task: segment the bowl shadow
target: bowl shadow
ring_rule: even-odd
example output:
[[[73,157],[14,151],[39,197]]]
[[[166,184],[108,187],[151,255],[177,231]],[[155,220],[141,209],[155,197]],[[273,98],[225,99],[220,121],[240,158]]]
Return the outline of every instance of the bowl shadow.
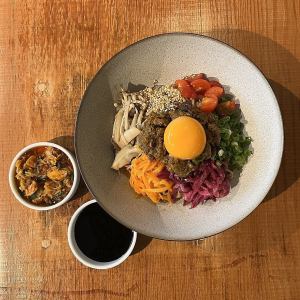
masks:
[[[132,255],[134,255],[142,251],[143,250],[151,243],[152,239],[151,237],[141,234],[138,233],[137,236],[136,244],[131,254]]]
[[[276,197],[285,191],[299,179],[300,175],[300,159],[299,155],[300,145],[300,138],[298,134],[300,129],[300,99],[296,95],[300,95],[300,86],[295,79],[291,81],[286,74],[290,74],[295,78],[300,78],[300,62],[295,56],[286,49],[274,41],[261,35],[251,32],[243,30],[220,29],[205,33],[210,36],[221,40],[231,45],[249,57],[257,65],[267,78],[273,90],[278,101],[282,116],[284,131],[284,150],[281,165],[277,176],[272,186],[264,200],[264,202],[268,201]]]
[[[289,188],[293,183],[297,181],[300,176],[300,157],[299,159],[300,143],[299,133],[300,131],[300,99],[286,88],[280,84],[270,79],[269,82],[277,98],[282,115],[284,132],[284,148],[281,165],[275,181],[264,200],[266,202],[279,195]]]

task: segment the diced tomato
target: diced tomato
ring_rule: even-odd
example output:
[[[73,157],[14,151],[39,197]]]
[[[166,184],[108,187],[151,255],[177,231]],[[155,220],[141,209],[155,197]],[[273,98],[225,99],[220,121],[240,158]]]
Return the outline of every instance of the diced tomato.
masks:
[[[190,85],[188,81],[183,79],[179,79],[181,80],[176,80],[175,83],[178,88],[182,88]]]
[[[176,80],[175,83],[182,96],[182,97],[186,98],[190,98],[195,99],[197,96],[196,92],[194,90],[186,80]]]
[[[204,79],[205,77],[206,76],[202,73],[198,73],[200,74],[196,74],[186,77],[185,79],[190,83],[195,80],[198,79]]]
[[[193,81],[192,80],[191,85],[197,93],[201,93],[204,94],[206,90],[208,90],[210,88],[210,84],[207,80],[203,79],[197,79]]]
[[[225,107],[230,110],[234,110],[236,108],[236,104],[235,101],[230,100],[232,101],[227,101],[223,103],[224,107]]]
[[[236,109],[236,105],[235,101],[231,100],[229,101],[227,101],[219,104],[217,108],[218,113],[221,115],[229,115]]]
[[[209,81],[212,87],[216,86],[221,87],[223,86],[220,84],[221,83],[215,80],[210,80],[212,81]]]
[[[206,91],[204,95],[207,96],[214,95],[218,97],[219,97],[224,93],[224,89],[221,87],[217,86],[213,86],[211,87]]]
[[[204,97],[201,102],[200,106],[200,110],[204,112],[213,112],[217,106],[218,104],[218,98],[216,96],[212,95],[208,97]]]
[[[184,88],[181,92],[182,97],[190,99],[195,99],[197,98],[197,94],[193,89],[193,88],[189,86],[185,88]]]

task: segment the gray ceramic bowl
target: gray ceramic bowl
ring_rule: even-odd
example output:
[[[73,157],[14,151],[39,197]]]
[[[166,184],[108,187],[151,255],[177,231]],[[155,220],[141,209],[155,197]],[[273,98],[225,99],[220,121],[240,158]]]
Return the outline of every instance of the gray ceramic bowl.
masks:
[[[192,34],[174,33],[154,36],[138,42],[121,51],[107,62],[99,71],[89,86],[83,98],[78,114],[75,140],[77,156],[82,175],[91,192],[105,210],[121,223],[136,231],[152,237],[173,240],[188,240],[202,238],[218,233],[238,223],[253,211],[265,197],[277,174],[281,160],[283,145],[283,131],[280,111],[275,96],[266,79],[257,67],[241,53],[220,41],[208,37]],[[228,196],[215,203],[210,201],[193,209],[183,207],[181,203],[154,205],[149,200],[138,198],[129,186],[128,178],[123,174],[110,169],[114,156],[111,139],[114,111],[113,101],[120,90],[120,86],[127,88],[129,83],[136,84],[151,85],[156,78],[161,83],[171,83],[185,75],[202,72],[219,79],[221,83],[230,87],[230,91],[239,99],[246,121],[246,130],[253,139],[254,154],[244,169],[238,184],[233,188]]]

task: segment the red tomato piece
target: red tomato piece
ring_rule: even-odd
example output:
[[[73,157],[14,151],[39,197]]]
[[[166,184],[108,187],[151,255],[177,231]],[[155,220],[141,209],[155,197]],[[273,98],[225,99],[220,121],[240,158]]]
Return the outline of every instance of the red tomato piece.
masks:
[[[186,77],[185,79],[190,83],[195,80],[198,79],[204,79],[205,77],[206,76],[202,73],[198,73],[200,74],[196,74]]]
[[[219,104],[217,108],[218,113],[221,115],[229,115],[236,109],[236,105],[235,101],[231,100],[232,101],[227,101]]]
[[[201,102],[200,106],[200,110],[204,112],[213,112],[217,106],[218,102],[218,98],[216,96],[212,95],[208,97],[204,97]]]
[[[194,90],[189,84],[186,80],[176,80],[175,83],[177,87],[180,92],[182,97],[186,98],[190,98],[195,99],[197,96],[196,92]]]
[[[181,87],[189,86],[189,84],[187,80],[182,79],[180,80],[176,80],[175,83],[178,88],[183,88]]]
[[[209,82],[207,80],[203,79],[197,79],[191,82],[191,86],[193,87],[196,92],[200,93],[204,94],[203,93],[211,87]]]
[[[219,97],[224,93],[224,89],[221,87],[217,86],[213,86],[211,87],[206,91],[204,95],[207,96],[214,95],[218,97]]]
[[[236,104],[235,101],[231,100],[232,101],[227,101],[223,103],[224,107],[227,108],[227,109],[232,111],[233,110],[236,108]]]
[[[197,98],[197,94],[196,93],[193,89],[193,88],[189,86],[185,88],[181,91],[181,93],[182,97],[190,99],[195,99]]]

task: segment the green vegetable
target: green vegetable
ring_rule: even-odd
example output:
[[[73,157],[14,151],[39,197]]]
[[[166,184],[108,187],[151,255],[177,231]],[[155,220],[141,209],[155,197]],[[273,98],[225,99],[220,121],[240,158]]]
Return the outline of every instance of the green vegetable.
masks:
[[[218,117],[217,124],[220,129],[221,137],[221,141],[218,150],[215,154],[213,159],[217,161],[217,163],[222,163],[227,162],[230,170],[240,170],[247,163],[248,159],[252,152],[249,148],[252,140],[251,138],[246,136],[243,131],[244,125],[241,121],[241,111],[238,107],[230,116]]]
[[[192,163],[195,165],[201,165],[199,164],[203,162],[203,161],[211,158],[211,146],[207,143],[203,152],[201,155],[192,160]]]
[[[234,97],[233,95],[229,94],[226,94],[222,95],[219,99],[221,103],[232,100]]]

